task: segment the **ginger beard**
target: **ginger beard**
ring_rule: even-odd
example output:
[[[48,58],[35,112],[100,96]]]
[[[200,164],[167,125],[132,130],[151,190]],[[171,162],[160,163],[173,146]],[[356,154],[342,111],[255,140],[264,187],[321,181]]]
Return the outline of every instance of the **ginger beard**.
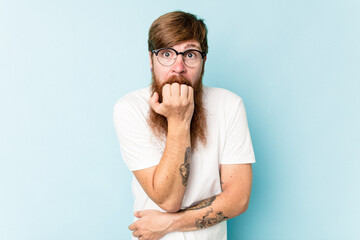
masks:
[[[159,102],[161,103],[163,98],[162,95],[162,89],[165,84],[170,84],[174,83],[185,84],[189,86],[193,87],[194,97],[194,110],[191,122],[190,130],[191,142],[191,146],[194,150],[197,148],[199,141],[205,146],[206,144],[206,134],[207,130],[206,119],[206,111],[203,105],[203,97],[202,74],[195,82],[193,86],[189,80],[180,75],[178,76],[173,76],[160,85],[153,70],[152,71],[151,97],[156,91],[159,95]],[[166,136],[168,128],[167,120],[165,116],[157,113],[150,107],[149,115],[147,121],[154,135],[162,140]]]

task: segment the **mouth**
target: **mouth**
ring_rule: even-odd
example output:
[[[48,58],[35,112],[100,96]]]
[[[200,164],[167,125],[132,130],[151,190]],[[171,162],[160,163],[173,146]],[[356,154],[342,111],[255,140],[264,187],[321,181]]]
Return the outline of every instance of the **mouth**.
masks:
[[[163,87],[166,84],[171,84],[176,83],[183,84],[193,87],[190,81],[186,78],[181,75],[174,75],[170,77],[167,79],[168,80],[164,82]]]

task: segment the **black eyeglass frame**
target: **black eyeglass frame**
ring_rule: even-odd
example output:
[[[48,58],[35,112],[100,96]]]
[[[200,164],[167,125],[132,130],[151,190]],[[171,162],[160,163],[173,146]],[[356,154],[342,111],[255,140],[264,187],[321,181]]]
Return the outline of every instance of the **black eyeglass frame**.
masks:
[[[159,51],[167,49],[173,50],[176,54],[177,57],[179,54],[184,56],[184,54],[190,51],[195,51],[200,53],[202,57],[203,60],[206,55],[207,54],[203,52],[196,49],[189,49],[183,52],[179,52],[172,48],[161,48],[159,49],[153,50],[150,52],[155,53],[156,56],[158,56]]]

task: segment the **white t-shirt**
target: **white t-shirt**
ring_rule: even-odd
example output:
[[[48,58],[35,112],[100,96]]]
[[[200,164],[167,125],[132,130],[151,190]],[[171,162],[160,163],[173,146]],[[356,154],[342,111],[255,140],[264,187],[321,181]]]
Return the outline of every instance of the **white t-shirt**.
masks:
[[[222,192],[220,182],[220,164],[235,164],[254,163],[255,159],[244,105],[241,98],[228,90],[204,86],[204,105],[207,112],[207,144],[205,148],[201,145],[191,154],[191,168],[185,193],[182,204],[182,208],[188,207],[195,202],[211,197]],[[146,121],[149,109],[150,88],[148,87],[130,93],[119,99],[114,106],[114,125],[119,141],[123,159],[130,171],[143,169],[158,165],[165,148],[165,141],[154,137]],[[205,229],[187,232],[174,232],[166,235],[161,239],[182,240],[204,240],[208,239],[221,240],[227,240],[226,221]],[[134,211],[149,209],[156,209],[162,211],[146,194],[137,180],[133,177],[132,189],[134,197]]]

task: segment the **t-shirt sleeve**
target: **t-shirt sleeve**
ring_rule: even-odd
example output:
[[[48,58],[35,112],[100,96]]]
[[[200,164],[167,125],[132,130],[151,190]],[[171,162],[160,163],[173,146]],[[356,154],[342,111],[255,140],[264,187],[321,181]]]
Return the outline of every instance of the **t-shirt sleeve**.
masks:
[[[158,164],[162,156],[162,152],[160,147],[154,138],[147,124],[146,119],[147,116],[143,109],[127,98],[122,98],[115,103],[114,107],[113,116],[114,126],[120,145],[122,157],[129,170],[132,171],[148,168]]]
[[[255,163],[255,157],[252,144],[251,138],[246,115],[245,107],[241,98],[236,95],[234,100],[232,98],[232,104],[227,104],[227,116],[225,121],[226,123],[226,139],[224,148],[224,152],[220,164],[232,164],[251,163]]]

